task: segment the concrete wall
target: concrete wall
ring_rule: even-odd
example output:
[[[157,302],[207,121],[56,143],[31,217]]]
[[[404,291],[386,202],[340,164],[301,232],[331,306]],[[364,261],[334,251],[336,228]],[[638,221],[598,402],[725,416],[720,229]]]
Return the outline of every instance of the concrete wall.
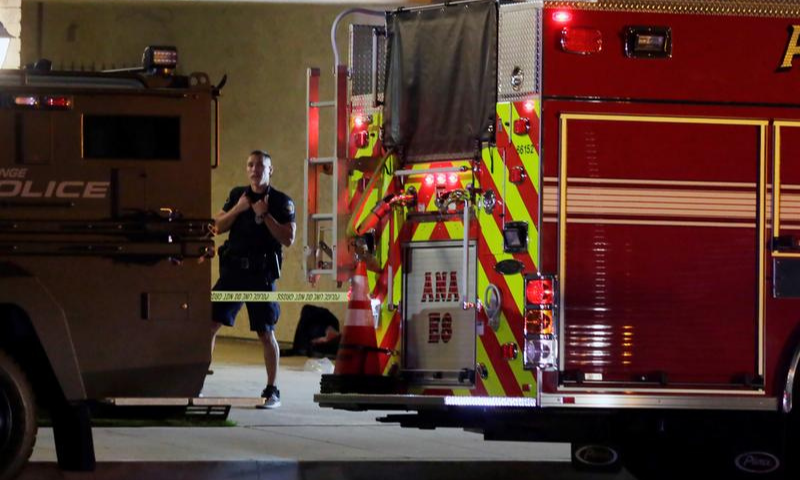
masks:
[[[229,78],[222,101],[223,166],[213,173],[213,204],[209,206],[209,214],[218,212],[232,186],[247,183],[244,166],[247,153],[258,147],[272,153],[275,168],[274,185],[294,198],[299,212],[304,199],[302,166],[305,153],[305,79],[307,66],[323,66],[323,73],[330,72],[333,63],[329,37],[331,22],[343,6],[326,7],[303,5],[235,3],[100,3],[40,3],[27,0],[23,6],[23,64],[42,57],[52,60],[55,68],[107,68],[138,64],[146,45],[176,45],[179,50],[179,72],[206,71],[215,83],[226,73]],[[298,241],[287,253],[279,288],[285,291],[310,290],[302,274],[302,232],[298,231]],[[277,335],[280,341],[292,341],[301,304],[283,304]],[[226,329],[228,335],[251,337],[244,311],[233,330]],[[332,76],[324,80],[322,96],[333,99]],[[323,291],[335,290],[335,284],[322,281],[315,289]],[[344,307],[340,303],[333,310],[343,320]],[[347,47],[344,41],[340,46],[341,55],[346,55]],[[218,262],[214,261],[214,276],[216,280]]]
[[[20,37],[21,27],[21,0],[0,0],[0,21],[6,29],[14,38],[10,43],[8,53],[3,63],[0,68],[17,68],[20,64],[20,49],[21,41]]]

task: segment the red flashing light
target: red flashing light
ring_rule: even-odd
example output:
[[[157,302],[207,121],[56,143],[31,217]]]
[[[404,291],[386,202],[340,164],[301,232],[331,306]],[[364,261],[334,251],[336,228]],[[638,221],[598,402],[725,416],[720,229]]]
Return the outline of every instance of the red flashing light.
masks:
[[[572,16],[571,12],[562,10],[561,11],[557,11],[553,13],[552,17],[555,22],[563,24],[570,22],[572,20]]]
[[[436,175],[436,182],[437,186],[440,186],[445,185],[446,181],[447,178],[445,174],[441,173],[440,173]]]
[[[448,176],[448,185],[453,186],[457,184],[459,180],[458,175],[454,173],[450,173]]]
[[[507,343],[501,346],[503,358],[507,360],[515,360],[518,356],[519,349],[515,343]]]
[[[525,117],[514,120],[513,125],[513,130],[516,135],[524,135],[530,132],[530,120]]]
[[[554,299],[553,282],[549,279],[528,279],[526,285],[526,299],[529,304],[542,305],[553,305]]]
[[[429,174],[425,176],[425,183],[427,186],[431,186],[433,185],[435,180],[433,174]]]
[[[369,146],[369,135],[367,131],[361,131],[354,134],[354,142],[356,147],[360,149]]]
[[[358,115],[354,117],[354,123],[355,127],[360,129],[361,128],[365,125],[365,120],[363,116]]]
[[[561,37],[561,45],[563,50],[567,52],[583,55],[587,55],[595,53],[599,53],[602,49],[602,34],[599,30],[588,28],[580,28],[566,27],[562,30]]]
[[[524,182],[527,177],[527,174],[523,166],[518,166],[509,170],[509,181],[514,184],[518,185]]]
[[[59,96],[54,97],[45,97],[43,102],[46,107],[60,109],[68,109],[72,107],[72,99],[69,97]]]
[[[533,100],[527,100],[524,104],[524,108],[526,112],[533,112],[535,108],[535,105]]]

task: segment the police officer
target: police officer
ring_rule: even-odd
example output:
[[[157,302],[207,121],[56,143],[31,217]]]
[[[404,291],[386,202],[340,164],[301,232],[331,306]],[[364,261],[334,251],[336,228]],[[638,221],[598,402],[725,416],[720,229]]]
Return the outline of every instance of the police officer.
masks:
[[[250,185],[233,188],[223,208],[215,217],[217,233],[230,232],[228,239],[220,249],[220,277],[213,291],[251,291],[270,292],[275,290],[275,281],[279,278],[282,259],[282,247],[290,247],[294,242],[296,230],[294,202],[287,195],[272,187],[271,180],[273,169],[270,154],[257,149],[248,156],[246,169]],[[264,347],[264,358],[267,375],[267,385],[261,394],[265,399],[264,408],[275,408],[280,406],[280,393],[276,386],[276,378],[279,362],[279,347],[274,334],[274,327],[280,315],[280,305],[275,302],[246,302],[251,330],[256,332]],[[242,302],[214,302],[212,310],[212,331],[215,337],[221,325],[233,326],[237,314],[242,306]]]

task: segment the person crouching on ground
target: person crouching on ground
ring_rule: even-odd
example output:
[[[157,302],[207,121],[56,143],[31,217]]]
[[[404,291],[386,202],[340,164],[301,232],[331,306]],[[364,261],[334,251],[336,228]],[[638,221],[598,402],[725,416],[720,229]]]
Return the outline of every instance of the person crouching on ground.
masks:
[[[271,186],[273,169],[270,155],[257,149],[248,156],[246,166],[249,185],[232,188],[224,207],[215,217],[217,234],[229,232],[229,237],[219,251],[220,263],[220,277],[213,289],[220,292],[236,291],[275,292],[275,281],[279,278],[282,259],[282,247],[290,247],[294,242],[296,229],[294,204],[290,197]],[[280,355],[279,346],[274,334],[274,327],[280,316],[280,305],[276,302],[246,302],[251,330],[256,332],[264,348],[264,359],[267,375],[266,387],[260,395],[266,399],[262,408],[276,408],[280,406],[280,393],[276,385],[276,379]],[[242,306],[242,302],[214,302],[212,310],[212,331],[214,340],[222,325],[233,326],[237,314]]]

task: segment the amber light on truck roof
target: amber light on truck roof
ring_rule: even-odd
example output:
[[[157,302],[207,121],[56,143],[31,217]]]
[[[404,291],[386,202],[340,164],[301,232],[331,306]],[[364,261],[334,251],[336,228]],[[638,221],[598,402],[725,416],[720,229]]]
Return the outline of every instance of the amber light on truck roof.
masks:
[[[177,48],[170,46],[148,46],[143,53],[142,66],[146,72],[167,74],[171,73],[176,69],[178,60],[178,53]]]

